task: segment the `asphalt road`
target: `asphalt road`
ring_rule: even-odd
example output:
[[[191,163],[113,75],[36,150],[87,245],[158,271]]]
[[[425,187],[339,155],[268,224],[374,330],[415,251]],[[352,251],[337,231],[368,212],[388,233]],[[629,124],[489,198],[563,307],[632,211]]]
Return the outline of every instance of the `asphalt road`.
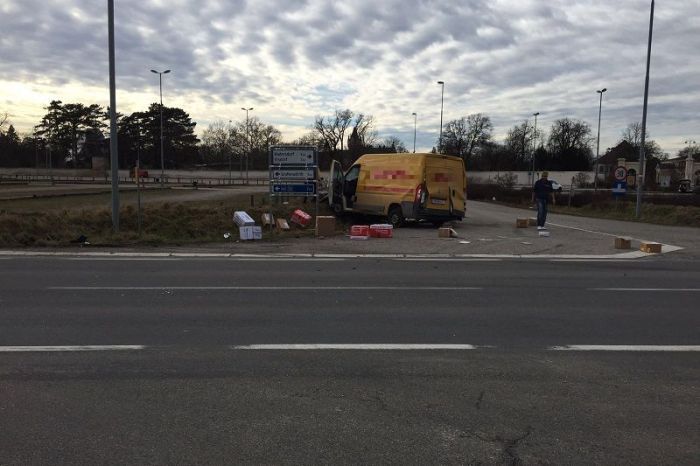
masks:
[[[694,464],[700,456],[700,368],[699,263],[661,260],[592,262],[532,260],[270,259],[180,259],[10,258],[0,258],[0,464],[437,464]],[[352,345],[339,349],[252,345]],[[377,344],[434,346],[372,347]]]

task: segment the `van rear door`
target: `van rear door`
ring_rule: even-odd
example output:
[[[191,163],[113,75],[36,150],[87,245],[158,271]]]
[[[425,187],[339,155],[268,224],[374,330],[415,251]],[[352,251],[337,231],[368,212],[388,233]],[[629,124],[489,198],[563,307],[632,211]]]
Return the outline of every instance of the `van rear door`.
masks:
[[[335,213],[340,213],[344,211],[343,200],[344,182],[345,180],[341,164],[337,161],[332,159],[330,174],[330,179],[328,196],[329,204]]]

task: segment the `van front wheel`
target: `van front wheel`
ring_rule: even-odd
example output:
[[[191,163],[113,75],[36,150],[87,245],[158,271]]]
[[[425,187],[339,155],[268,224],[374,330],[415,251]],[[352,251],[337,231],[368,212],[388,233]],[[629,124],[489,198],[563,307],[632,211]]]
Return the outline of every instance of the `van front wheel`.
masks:
[[[388,212],[388,222],[395,228],[402,226],[404,222],[404,217],[402,213],[401,207],[397,206],[392,206]]]

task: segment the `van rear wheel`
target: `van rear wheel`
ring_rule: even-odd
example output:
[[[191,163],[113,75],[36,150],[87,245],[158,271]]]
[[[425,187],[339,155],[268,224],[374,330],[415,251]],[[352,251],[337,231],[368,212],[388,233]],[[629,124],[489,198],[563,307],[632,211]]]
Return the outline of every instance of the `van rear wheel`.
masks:
[[[390,224],[395,228],[402,226],[405,220],[400,206],[392,206],[389,210],[387,219]]]

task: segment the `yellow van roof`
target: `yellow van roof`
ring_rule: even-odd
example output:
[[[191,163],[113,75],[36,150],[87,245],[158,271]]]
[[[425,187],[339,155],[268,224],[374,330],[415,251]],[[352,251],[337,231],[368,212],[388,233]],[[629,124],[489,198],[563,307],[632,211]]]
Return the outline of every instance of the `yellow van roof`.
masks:
[[[354,163],[361,163],[361,161],[374,161],[378,159],[394,159],[398,158],[403,160],[419,158],[436,158],[457,161],[462,161],[460,157],[443,154],[427,153],[387,153],[379,154],[374,153],[370,154],[365,154],[359,157]]]

